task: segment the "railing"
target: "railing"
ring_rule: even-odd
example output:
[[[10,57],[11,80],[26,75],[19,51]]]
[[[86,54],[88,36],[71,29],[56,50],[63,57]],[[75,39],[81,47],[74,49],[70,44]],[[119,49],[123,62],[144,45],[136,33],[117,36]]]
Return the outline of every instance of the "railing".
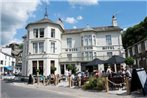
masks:
[[[62,48],[62,52],[79,52],[87,50],[89,51],[92,50],[102,51],[109,50],[118,50],[124,48],[120,45],[110,45],[108,46],[84,46],[80,47],[68,48]]]
[[[58,59],[60,60],[58,61],[63,62],[88,62],[93,60],[94,58],[95,60],[95,57],[73,57],[71,58],[63,57]],[[98,58],[102,60],[106,60],[110,58],[107,56],[97,56],[96,58]]]

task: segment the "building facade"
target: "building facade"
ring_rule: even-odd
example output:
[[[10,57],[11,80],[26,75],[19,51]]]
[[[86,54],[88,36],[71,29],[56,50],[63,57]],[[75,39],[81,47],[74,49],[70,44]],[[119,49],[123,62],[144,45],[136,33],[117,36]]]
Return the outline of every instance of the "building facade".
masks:
[[[15,73],[15,64],[16,64],[16,59],[11,55],[11,48],[3,48],[0,50],[0,72],[1,72],[1,74],[4,74],[4,72],[8,72],[8,71],[11,71],[12,73]],[[10,68],[12,68],[10,69]],[[13,69],[11,70],[11,69]]]
[[[139,68],[143,67],[147,72],[147,38],[144,39],[137,43],[131,46],[126,49],[126,56],[128,57],[132,57],[136,60],[135,61],[134,67]]]
[[[86,67],[83,65],[95,58],[98,58],[102,60],[106,60],[113,55],[119,55],[123,56],[124,54],[124,50],[122,45],[121,32],[121,28],[117,26],[117,21],[115,17],[113,15],[112,20],[112,25],[110,26],[96,27],[90,27],[88,24],[85,28],[71,29],[64,29],[64,26],[62,20],[60,19],[56,22],[51,21],[51,20],[46,17],[45,16],[42,20],[32,23],[31,23],[26,26],[27,32],[27,34],[23,37],[24,41],[23,53],[22,62],[22,74],[27,76],[30,74],[36,74],[36,70],[39,69],[39,73],[43,75],[47,76],[52,73],[51,72],[51,66],[54,66],[58,69],[54,72],[57,74],[64,74],[67,66],[69,64],[71,64],[76,67],[80,71],[86,70]]]

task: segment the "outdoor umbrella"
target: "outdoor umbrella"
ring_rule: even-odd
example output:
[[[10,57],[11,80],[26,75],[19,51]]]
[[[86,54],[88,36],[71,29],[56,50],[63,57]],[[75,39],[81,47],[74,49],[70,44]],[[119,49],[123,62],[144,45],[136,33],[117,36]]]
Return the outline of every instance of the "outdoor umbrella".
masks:
[[[119,64],[124,63],[125,59],[122,57],[117,55],[113,55],[112,57],[105,61],[107,62],[104,63],[109,64],[114,64],[115,72],[117,72],[116,65],[117,64]]]
[[[95,59],[85,65],[86,66],[94,66],[100,64],[104,64],[106,62],[97,58],[95,58]]]
[[[110,64],[119,64],[124,62],[126,60],[122,57],[117,55],[115,55],[113,56],[107,60],[106,61],[105,63]]]

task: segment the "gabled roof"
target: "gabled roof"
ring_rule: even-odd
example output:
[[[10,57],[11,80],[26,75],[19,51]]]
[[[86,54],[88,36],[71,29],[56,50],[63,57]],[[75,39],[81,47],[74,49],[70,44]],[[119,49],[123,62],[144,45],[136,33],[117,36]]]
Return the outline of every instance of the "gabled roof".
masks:
[[[63,29],[62,30],[64,29],[62,28],[60,24],[56,23],[51,20],[47,18],[44,18],[40,20],[32,23],[30,23],[26,26],[26,30],[27,29],[29,25],[41,24],[48,23],[46,24],[51,24],[59,26],[59,27]]]
[[[79,33],[89,31],[99,32],[112,31],[121,31],[122,29],[120,27],[116,26],[104,26],[102,27],[90,27],[91,29],[80,28],[76,29],[65,29],[65,33]]]

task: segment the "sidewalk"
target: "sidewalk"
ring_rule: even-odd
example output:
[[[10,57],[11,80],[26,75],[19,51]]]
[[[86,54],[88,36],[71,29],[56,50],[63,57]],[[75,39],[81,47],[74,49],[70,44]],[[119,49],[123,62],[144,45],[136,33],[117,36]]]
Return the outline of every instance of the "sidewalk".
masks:
[[[112,91],[108,92],[108,93],[104,91],[100,92],[94,91],[85,91],[79,88],[71,88],[67,87],[68,85],[68,83],[67,82],[63,82],[57,85],[58,86],[51,85],[45,86],[42,84],[40,83],[38,86],[37,84],[29,85],[26,83],[19,83],[15,82],[11,84],[14,84],[12,85],[18,86],[30,88],[38,89],[47,91],[56,93],[60,94],[73,96],[77,98],[141,98],[141,97],[134,97],[137,95],[133,96],[135,95],[126,95],[126,92],[124,91]],[[147,97],[143,97],[142,98],[146,98]]]

